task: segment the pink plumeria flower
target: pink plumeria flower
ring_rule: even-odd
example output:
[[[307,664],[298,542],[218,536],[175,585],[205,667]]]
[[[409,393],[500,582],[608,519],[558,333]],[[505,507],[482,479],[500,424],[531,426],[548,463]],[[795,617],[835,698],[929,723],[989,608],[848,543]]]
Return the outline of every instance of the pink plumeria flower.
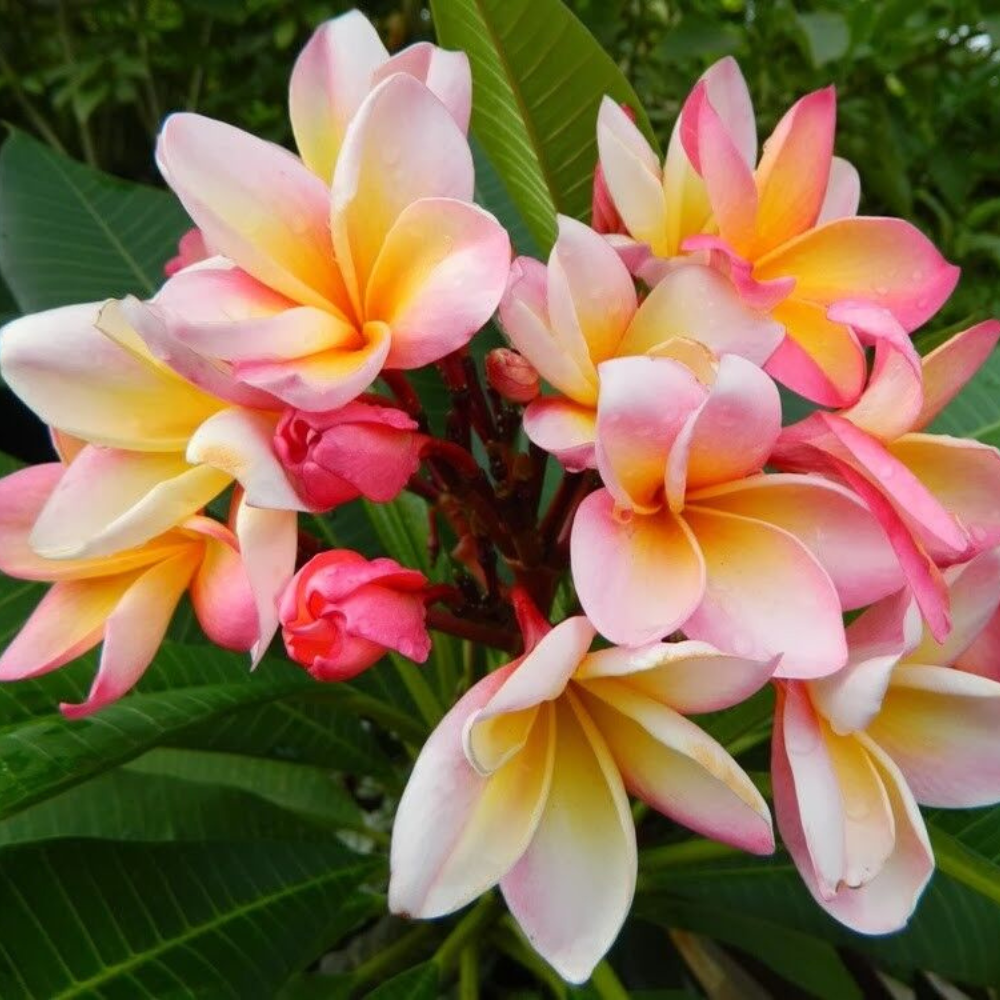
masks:
[[[906,591],[876,604],[849,626],[850,661],[842,672],[815,682],[781,682],[772,745],[772,770],[776,818],[781,835],[808,888],[821,906],[844,924],[862,933],[883,934],[904,927],[933,871],[934,858],[918,805],[966,809],[1000,802],[1000,765],[996,751],[996,735],[1000,722],[1000,682],[962,670],[961,663],[1000,603],[1000,554],[993,549],[946,573],[956,625],[943,645],[922,629],[917,604]]]
[[[38,511],[30,535],[31,548],[42,558],[56,560],[97,558],[141,546],[197,513],[236,480],[245,486],[237,514],[246,536],[242,555],[256,583],[263,640],[254,653],[262,653],[277,625],[277,598],[293,571],[296,548],[295,510],[305,507],[272,450],[272,439],[281,412],[236,406],[185,381],[151,355],[113,302],[104,308],[94,303],[64,307],[28,316],[8,324],[0,334],[0,369],[9,387],[55,432],[58,440],[72,440],[72,461]]]
[[[391,847],[390,909],[399,914],[429,918],[455,911],[498,883],[510,909],[534,947],[568,982],[583,983],[614,941],[628,913],[634,893],[637,862],[635,832],[626,792],[632,793],[666,815],[706,835],[762,855],[774,850],[768,808],[751,781],[724,749],[683,715],[711,711],[739,702],[763,686],[775,664],[725,656],[704,643],[656,644],[635,650],[613,648],[587,653],[596,632],[585,618],[575,616],[556,626],[525,656],[480,680],[446,715],[421,751],[397,811]]]
[[[215,255],[207,247],[202,233],[197,227],[193,227],[184,233],[178,242],[177,254],[166,262],[164,266],[164,274],[168,278],[183,269]]]
[[[0,480],[0,570],[13,577],[55,583],[0,657],[0,680],[9,681],[38,676],[62,666],[103,642],[99,669],[85,702],[60,706],[70,719],[87,715],[116,700],[133,687],[153,659],[183,593],[189,592],[196,616],[209,638],[224,648],[245,651],[261,643],[260,622],[251,579],[240,552],[241,527],[237,520],[228,527],[202,516],[188,516],[167,531],[137,547],[102,557],[49,560],[36,555],[29,541],[33,525],[67,470],[58,462],[25,468]]]
[[[949,626],[946,590],[938,567],[960,562],[1000,542],[1000,451],[981,442],[922,433],[986,360],[1000,336],[1000,322],[989,320],[958,333],[924,358],[918,357],[904,331],[887,311],[865,304],[843,303],[830,312],[854,329],[863,341],[877,343],[874,368],[866,392],[854,406],[837,414],[818,412],[783,431],[771,461],[779,467],[799,471],[817,471],[838,477],[858,492],[878,517],[891,539],[923,614],[934,634],[943,639]]]
[[[510,239],[494,217],[473,204],[474,167],[464,129],[468,118],[468,69],[466,59],[428,46],[409,50],[386,62],[378,37],[359,14],[320,29],[301,56],[292,79],[292,119],[303,158],[228,125],[194,114],[174,114],[165,122],[156,150],[160,171],[220,257],[175,274],[151,303],[128,302],[130,320],[156,353],[189,380],[212,390],[220,371],[243,387],[303,410],[324,411],[342,406],[366,390],[384,369],[412,369],[431,363],[464,346],[492,315],[504,290],[510,264]]]
[[[679,630],[735,654],[761,658],[783,655],[779,676],[820,676],[839,669],[847,659],[841,609],[861,607],[900,588],[904,580],[891,546],[874,517],[848,489],[813,475],[760,475],[780,431],[781,410],[777,387],[763,371],[740,356],[726,355],[706,386],[685,365],[668,358],[634,357],[603,362],[597,413],[597,463],[606,487],[588,496],[576,513],[571,536],[572,576],[584,610],[601,633],[615,643],[637,645]]]
[[[768,371],[795,391],[823,405],[848,406],[860,394],[865,378],[865,354],[850,330],[826,316],[828,306],[843,299],[863,299],[888,308],[908,332],[933,315],[952,291],[959,274],[915,227],[899,219],[856,216],[860,191],[857,173],[850,164],[833,156],[836,98],[831,87],[799,99],[777,125],[757,162],[756,126],[747,86],[734,59],[727,57],[709,69],[687,100],[673,133],[663,169],[642,134],[610,99],[604,99],[597,122],[600,159],[609,192],[632,237],[644,245],[654,257],[667,259],[684,252],[703,252],[728,275],[748,302],[766,311],[785,328],[787,336],[768,363]],[[640,272],[651,281],[669,269],[653,259]]]
[[[513,345],[561,395],[540,398],[529,404],[524,417],[525,431],[533,442],[552,453],[570,470],[593,466],[599,365],[610,358],[648,354],[669,355],[699,366],[710,363],[711,354],[735,353],[762,365],[782,340],[781,326],[744,305],[730,283],[713,268],[691,263],[673,270],[639,305],[631,274],[611,246],[588,226],[560,215],[558,236],[546,266],[528,257],[515,259],[508,287],[500,306],[500,320]]]

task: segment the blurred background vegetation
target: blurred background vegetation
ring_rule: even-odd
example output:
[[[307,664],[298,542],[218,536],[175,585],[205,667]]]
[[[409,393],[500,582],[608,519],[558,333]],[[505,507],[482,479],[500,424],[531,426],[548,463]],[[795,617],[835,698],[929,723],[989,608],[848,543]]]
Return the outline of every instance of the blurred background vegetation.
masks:
[[[734,54],[749,80],[763,135],[798,94],[835,81],[840,97],[838,152],[858,164],[864,184],[863,212],[900,215],[917,222],[964,271],[959,290],[941,318],[948,326],[1000,310],[1000,8],[986,0],[860,0],[822,3],[740,0],[570,0],[570,4],[630,76],[658,131],[666,138],[682,100],[701,71],[720,56]],[[0,0],[0,120],[29,132],[73,156],[125,178],[158,182],[151,152],[159,122],[171,109],[195,109],[283,143],[290,139],[284,100],[292,59],[314,25],[354,4],[325,0]],[[432,34],[430,15],[421,0],[377,0],[359,5],[377,21],[390,50]]]

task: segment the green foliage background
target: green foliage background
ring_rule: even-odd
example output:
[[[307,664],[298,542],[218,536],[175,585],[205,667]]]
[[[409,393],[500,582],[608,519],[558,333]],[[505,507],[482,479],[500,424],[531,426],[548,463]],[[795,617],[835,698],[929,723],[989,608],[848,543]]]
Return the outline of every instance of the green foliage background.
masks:
[[[652,815],[640,822],[640,890],[634,919],[588,986],[568,990],[529,949],[492,895],[452,920],[416,926],[385,916],[386,848],[394,806],[415,751],[456,693],[489,667],[485,650],[441,638],[426,669],[388,661],[348,685],[318,685],[275,657],[250,676],[242,659],[201,644],[184,613],[135,695],[90,719],[68,724],[54,709],[59,700],[79,700],[93,673],[93,656],[44,678],[0,687],[0,997],[208,997],[271,998],[597,997],[606,1000],[700,997],[855,998],[889,996],[880,975],[891,975],[931,997],[941,975],[979,999],[1000,981],[1000,809],[928,816],[940,869],[908,931],[885,939],[862,939],[829,920],[810,900],[785,855],[760,861],[687,835]],[[798,94],[834,80],[841,96],[839,151],[859,165],[865,192],[863,211],[913,218],[964,271],[959,291],[926,338],[1000,308],[999,17],[984,3],[865,0],[840,4],[575,0],[570,5],[611,54],[608,60],[555,0],[432,0],[443,43],[468,48],[475,73],[500,66],[492,88],[478,94],[474,121],[480,200],[504,219],[521,249],[545,248],[556,208],[585,212],[593,150],[592,105],[604,89],[645,106],[650,131],[664,145],[680,103],[698,74],[720,55],[735,54],[749,79],[764,133]],[[0,151],[0,271],[0,315],[130,291],[147,294],[185,221],[170,195],[107,176],[157,183],[150,152],[160,117],[170,109],[194,108],[280,141],[289,140],[284,103],[291,60],[313,26],[348,5],[282,0],[0,0],[0,117],[17,130]],[[409,495],[382,507],[355,506],[307,526],[328,544],[387,551],[439,578],[450,568],[427,565],[424,504]],[[767,735],[771,706],[767,694],[701,721],[767,789]],[[994,443],[1000,438],[1000,367],[996,356],[937,426]],[[432,33],[431,9],[399,1],[364,4],[392,48]],[[14,634],[40,594],[39,586],[0,578],[0,642]],[[577,171],[562,169],[579,149]]]

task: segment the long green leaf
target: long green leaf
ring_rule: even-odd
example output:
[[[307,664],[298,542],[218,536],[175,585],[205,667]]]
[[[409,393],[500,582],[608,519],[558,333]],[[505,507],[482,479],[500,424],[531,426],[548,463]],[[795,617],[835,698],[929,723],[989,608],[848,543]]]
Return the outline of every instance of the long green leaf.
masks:
[[[133,293],[144,297],[152,294],[163,281],[163,264],[175,251],[178,237],[190,224],[177,200],[164,191],[119,180],[71,160],[23,133],[14,132],[0,151],[0,269],[21,311],[30,312],[69,303],[103,299]]]
[[[434,962],[427,962],[410,969],[390,979],[373,990],[365,994],[366,1000],[435,1000],[440,995],[438,986],[439,972]]]
[[[274,996],[283,983],[382,904],[355,891],[380,868],[379,862],[361,857],[337,845],[289,844],[244,845],[132,844],[71,840],[7,848],[0,852],[0,995],[7,1000],[68,1000],[72,998],[146,998],[183,997],[243,998]]]
[[[636,109],[641,126],[648,131],[648,123],[635,92],[612,59],[560,0],[430,0],[438,38],[444,47],[466,50],[472,66],[474,89],[472,128],[543,253],[553,244],[557,211],[582,219],[588,216],[596,154],[596,114],[601,99],[605,94]]]

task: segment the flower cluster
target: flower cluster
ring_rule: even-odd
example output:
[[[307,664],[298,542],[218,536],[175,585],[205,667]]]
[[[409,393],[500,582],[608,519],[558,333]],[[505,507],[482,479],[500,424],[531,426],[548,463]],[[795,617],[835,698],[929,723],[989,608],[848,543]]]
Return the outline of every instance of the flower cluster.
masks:
[[[852,929],[879,934],[904,925],[934,867],[918,804],[961,808],[1000,801],[994,731],[1000,722],[1000,453],[990,446],[925,431],[995,348],[1000,322],[980,322],[920,358],[910,335],[940,309],[958,274],[908,222],[857,215],[861,183],[851,164],[834,156],[835,92],[826,88],[796,102],[758,152],[753,107],[735,61],[711,67],[686,100],[662,163],[629,112],[606,98],[597,115],[593,226],[562,216],[548,261],[514,258],[504,226],[472,201],[471,76],[465,55],[418,43],[390,58],[372,26],[356,11],[321,26],[299,56],[290,79],[290,115],[299,155],[197,114],[171,115],[156,148],[160,170],[194,222],[154,297],[86,304],[23,317],[2,330],[0,357],[5,382],[49,425],[60,461],[25,469],[0,481],[0,569],[55,584],[0,659],[0,680],[16,680],[53,670],[103,642],[99,670],[86,702],[62,708],[75,718],[125,695],[149,664],[185,591],[209,639],[260,659],[280,627],[288,655],[321,681],[345,681],[392,652],[422,663],[432,654],[428,626],[521,653],[462,692],[421,751],[395,815],[389,906],[414,918],[449,914],[496,884],[532,944],[568,981],[584,981],[618,934],[636,891],[637,847],[629,795],[694,831],[760,855],[775,850],[769,804],[735,759],[689,717],[734,706],[771,683],[777,692],[772,744],[773,803],[780,837],[819,904]],[[420,495],[454,539],[455,585],[344,549],[319,552],[297,522],[355,500],[390,502],[405,488]],[[406,372],[436,363],[453,402],[445,437],[434,436]],[[496,313],[510,344],[485,358],[486,391],[467,345]],[[567,569],[580,609],[552,626],[546,612]],[[562,464],[563,483],[539,517],[545,454]],[[782,422],[789,392],[810,402],[808,417]]]

